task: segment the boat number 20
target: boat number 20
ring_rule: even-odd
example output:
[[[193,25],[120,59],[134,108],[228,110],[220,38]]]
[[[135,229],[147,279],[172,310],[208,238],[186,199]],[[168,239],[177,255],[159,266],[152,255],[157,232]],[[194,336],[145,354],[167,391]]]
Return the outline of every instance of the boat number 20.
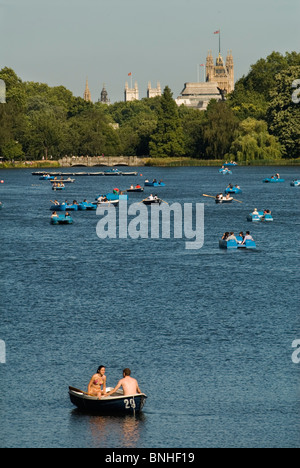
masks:
[[[136,406],[134,398],[130,398],[132,399],[125,399],[124,401],[126,410],[127,409],[131,409],[129,408],[135,409],[136,407]]]

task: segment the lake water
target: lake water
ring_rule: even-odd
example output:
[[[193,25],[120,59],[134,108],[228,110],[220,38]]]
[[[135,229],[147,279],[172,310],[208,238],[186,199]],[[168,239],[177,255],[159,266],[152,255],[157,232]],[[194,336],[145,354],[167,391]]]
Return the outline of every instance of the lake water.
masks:
[[[299,311],[299,188],[289,186],[292,180],[300,177],[300,167],[236,167],[231,176],[220,175],[217,168],[194,168],[138,168],[138,177],[77,177],[75,184],[68,184],[64,192],[52,192],[50,183],[33,176],[30,170],[0,171],[0,200],[6,205],[0,212],[1,251],[0,316],[0,340],[6,344],[6,364],[0,364],[0,447],[192,448],[211,447],[299,447],[299,365],[292,361],[293,341],[300,338]],[[94,212],[75,212],[73,226],[50,226],[50,200],[91,200],[117,186],[121,189],[153,177],[165,180],[166,188],[144,190],[147,195],[153,190],[169,203],[205,203],[205,244],[200,250],[185,250],[185,239],[99,239],[95,233],[99,219]],[[106,365],[107,384],[114,387],[122,375],[122,369],[129,366],[148,398],[141,417],[101,417],[81,414],[69,401],[68,385],[84,389],[100,364]],[[225,231],[251,230],[257,244],[257,251],[228,251],[219,249],[219,237]],[[240,185],[244,193],[235,197],[244,202],[221,205],[201,195],[222,192],[229,182]],[[255,208],[272,210],[274,222],[257,224],[246,222],[246,216]],[[279,171],[286,183],[263,184],[262,179]],[[144,194],[130,194],[129,202],[141,201]]]

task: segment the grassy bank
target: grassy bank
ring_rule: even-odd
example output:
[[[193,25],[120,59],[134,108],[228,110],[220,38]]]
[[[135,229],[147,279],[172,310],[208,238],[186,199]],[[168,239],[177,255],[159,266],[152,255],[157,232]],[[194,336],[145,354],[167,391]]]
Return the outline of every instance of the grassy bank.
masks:
[[[220,160],[204,160],[185,158],[150,158],[145,160],[145,165],[155,167],[184,167],[195,166],[208,167],[221,166],[225,163],[224,159]],[[300,165],[300,158],[295,159],[290,159],[268,160],[257,160],[249,162],[238,162],[239,166],[283,166]]]
[[[29,169],[34,168],[59,168],[60,166],[59,162],[57,161],[17,161],[13,162],[1,162],[0,165],[0,169],[20,169],[25,168]]]
[[[224,159],[216,160],[204,160],[181,157],[167,158],[145,158],[141,159],[141,165],[152,167],[193,167],[197,166],[202,167],[220,167],[225,161]],[[0,169],[23,169],[21,168],[34,169],[38,168],[43,169],[53,169],[62,167],[58,161],[17,161],[15,162],[0,162]],[[300,165],[300,158],[295,159],[264,160],[257,160],[249,162],[238,162],[239,166],[296,166]]]

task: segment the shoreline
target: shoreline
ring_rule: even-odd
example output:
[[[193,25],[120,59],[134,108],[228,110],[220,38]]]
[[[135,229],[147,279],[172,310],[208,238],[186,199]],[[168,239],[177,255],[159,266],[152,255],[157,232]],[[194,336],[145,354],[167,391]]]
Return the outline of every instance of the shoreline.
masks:
[[[139,167],[143,166],[150,167],[218,167],[224,165],[224,160],[205,160],[186,158],[140,158],[140,166],[128,164],[126,167]],[[103,167],[108,167],[125,166],[120,160],[120,164],[108,164],[94,165],[76,164],[70,165],[62,164],[58,161],[27,161],[23,162],[4,162],[0,163],[0,170],[13,169],[48,169],[73,168],[87,168],[89,169]],[[300,158],[296,159],[264,160],[257,160],[249,162],[239,162],[238,166],[242,167],[251,166],[300,166]]]

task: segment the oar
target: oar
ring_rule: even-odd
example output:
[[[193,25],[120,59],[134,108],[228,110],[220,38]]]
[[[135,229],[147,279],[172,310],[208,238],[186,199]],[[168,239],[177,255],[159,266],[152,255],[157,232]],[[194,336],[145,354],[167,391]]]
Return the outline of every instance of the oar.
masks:
[[[217,198],[215,196],[207,195],[208,194],[203,194],[203,196],[213,198]],[[233,200],[239,202],[240,203],[244,203],[241,201],[233,198]]]
[[[88,395],[90,394],[86,392],[76,388],[69,386],[69,390],[70,390],[80,393],[87,395]]]
[[[167,202],[161,199],[160,198],[161,201],[169,205]]]
[[[239,202],[240,203],[244,203],[241,201],[233,198],[233,200]]]

